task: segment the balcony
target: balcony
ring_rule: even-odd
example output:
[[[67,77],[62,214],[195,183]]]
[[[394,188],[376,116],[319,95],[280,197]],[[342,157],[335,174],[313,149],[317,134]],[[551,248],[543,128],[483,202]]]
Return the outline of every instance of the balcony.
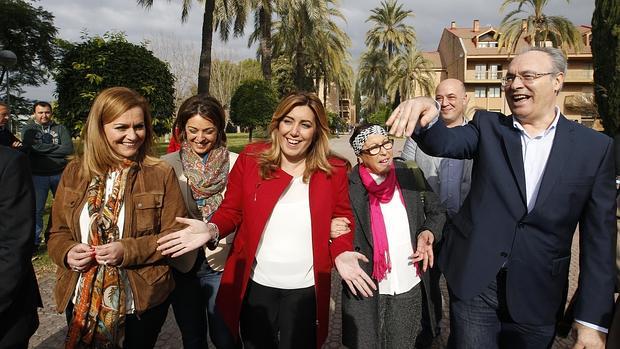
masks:
[[[499,83],[503,75],[503,71],[491,71],[493,70],[479,71],[470,70],[466,72],[466,82],[484,82]]]
[[[565,78],[565,82],[593,82],[593,70],[568,70]]]

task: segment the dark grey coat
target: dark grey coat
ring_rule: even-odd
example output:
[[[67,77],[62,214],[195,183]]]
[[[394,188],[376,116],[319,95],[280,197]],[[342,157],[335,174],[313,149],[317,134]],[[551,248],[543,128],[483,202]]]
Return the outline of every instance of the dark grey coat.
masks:
[[[441,233],[446,219],[445,210],[441,205],[437,196],[426,183],[426,188],[420,188],[416,186],[414,174],[405,164],[399,161],[395,161],[397,179],[400,186],[405,203],[409,225],[411,230],[411,241],[415,245],[419,233],[425,230],[429,230],[434,234],[436,243],[441,239]],[[380,348],[379,327],[378,290],[369,298],[360,298],[351,294],[347,286],[343,282],[342,301],[342,338],[343,344],[350,348]],[[372,275],[373,265],[373,242],[371,229],[368,193],[363,184],[359,175],[358,165],[354,167],[349,176],[349,189],[351,204],[354,214],[355,221],[354,244],[355,250],[363,254],[369,259],[369,263],[360,263],[362,268],[368,275]],[[422,285],[429,284],[428,271],[422,275]],[[427,303],[429,307],[429,313],[433,315],[431,299],[427,296]],[[436,323],[432,318],[431,324]]]

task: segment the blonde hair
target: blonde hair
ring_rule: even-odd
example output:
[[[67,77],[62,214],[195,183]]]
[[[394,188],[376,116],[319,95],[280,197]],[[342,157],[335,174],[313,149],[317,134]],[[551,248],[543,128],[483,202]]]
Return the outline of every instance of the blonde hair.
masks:
[[[258,161],[261,177],[265,179],[271,178],[272,173],[281,165],[282,155],[282,150],[278,134],[278,127],[283,118],[294,108],[300,106],[306,106],[311,109],[315,117],[316,129],[311,143],[306,153],[306,167],[303,176],[303,180],[307,183],[311,175],[316,171],[322,171],[330,175],[332,166],[327,159],[331,156],[329,146],[329,131],[327,117],[325,110],[320,100],[315,94],[306,92],[292,92],[282,99],[276,109],[269,124],[268,129],[270,136],[270,147],[258,155]]]
[[[138,163],[151,165],[160,161],[151,156],[151,151],[153,132],[149,105],[146,99],[134,90],[124,87],[112,87],[101,91],[93,102],[81,135],[83,143],[83,154],[76,159],[80,162],[79,176],[89,181],[92,177],[103,175],[111,169],[119,166],[124,159],[113,151],[107,140],[104,129],[104,125],[113,121],[132,108],[139,107],[142,111],[144,116],[145,138],[134,160]]]

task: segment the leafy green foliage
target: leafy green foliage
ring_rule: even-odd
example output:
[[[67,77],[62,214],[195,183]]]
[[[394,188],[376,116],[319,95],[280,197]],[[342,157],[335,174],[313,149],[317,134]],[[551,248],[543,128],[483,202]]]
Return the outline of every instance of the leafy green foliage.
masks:
[[[84,43],[72,44],[66,44],[56,76],[56,92],[58,96],[58,107],[55,113],[60,122],[69,128],[73,135],[77,135],[85,122],[91,105],[98,92],[108,87],[121,86],[132,88],[146,97],[150,104],[153,118],[153,125],[155,133],[159,135],[169,132],[171,127],[174,111],[174,79],[166,64],[155,57],[152,53],[143,46],[133,44],[127,41],[122,33],[108,33],[101,37],[86,37]]]
[[[518,7],[506,14],[500,25],[500,30],[501,34],[498,38],[499,47],[505,47],[508,52],[513,52],[517,47],[518,41],[524,38],[537,46],[544,46],[546,41],[550,41],[554,47],[558,47],[562,46],[575,48],[576,50],[580,50],[582,45],[581,40],[581,36],[579,32],[570,20],[562,16],[555,16],[547,15],[543,12],[549,0],[504,0],[500,8],[500,12],[504,12],[510,5],[515,5]],[[525,29],[521,21],[525,20],[526,24]],[[567,4],[571,0],[566,0]],[[530,11],[524,9],[528,7]]]
[[[10,86],[13,111],[19,113],[28,113],[31,105],[27,105],[25,100],[19,97],[23,92],[21,87],[26,85],[37,86],[47,83],[50,70],[53,65],[57,49],[54,43],[54,39],[57,34],[57,28],[53,25],[54,15],[40,7],[35,7],[28,2],[20,0],[1,0],[0,5],[0,44],[3,50],[9,50],[15,53],[17,57],[17,64],[10,69]],[[4,89],[1,93],[5,93]]]
[[[596,0],[594,13],[592,19],[592,49],[594,69],[595,99],[606,133],[611,136],[618,134],[620,130],[620,5],[617,0]]]
[[[336,113],[332,112],[328,112],[328,122],[330,130],[332,133],[336,134],[340,132],[344,132],[347,128],[347,123]]]
[[[390,115],[391,111],[390,105],[386,104],[382,104],[377,107],[376,111],[372,113],[366,118],[365,122],[371,124],[373,124],[384,125]]]
[[[270,83],[264,80],[247,80],[239,86],[233,95],[231,102],[230,117],[235,124],[249,129],[249,139],[252,140],[252,131],[257,127],[266,125],[270,120],[277,105],[278,99],[277,94],[272,87]]]

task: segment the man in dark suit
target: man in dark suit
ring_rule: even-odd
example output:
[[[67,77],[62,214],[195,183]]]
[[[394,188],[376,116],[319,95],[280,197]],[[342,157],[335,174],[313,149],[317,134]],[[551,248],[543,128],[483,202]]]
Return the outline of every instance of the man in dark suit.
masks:
[[[27,348],[29,339],[38,327],[37,307],[41,306],[41,300],[35,275],[31,261],[31,256],[33,251],[34,229],[34,192],[28,162],[26,155],[4,146],[0,146],[0,182],[1,186],[0,195],[0,348]]]
[[[616,244],[613,145],[610,138],[567,119],[560,113],[555,101],[566,75],[566,60],[561,51],[553,48],[533,48],[513,58],[503,81],[506,100],[512,112],[511,116],[483,111],[477,112],[471,123],[461,127],[447,128],[438,116],[438,108],[432,99],[424,98],[403,102],[387,120],[393,134],[411,133],[418,127],[414,137],[428,155],[474,159],[471,191],[459,212],[452,218],[456,231],[447,237],[439,261],[451,293],[451,342],[459,348],[548,348],[552,344],[557,320],[563,311],[567,292],[572,237],[579,222],[580,246],[579,292],[575,305],[576,348],[603,348],[611,317],[615,277],[614,252]]]

